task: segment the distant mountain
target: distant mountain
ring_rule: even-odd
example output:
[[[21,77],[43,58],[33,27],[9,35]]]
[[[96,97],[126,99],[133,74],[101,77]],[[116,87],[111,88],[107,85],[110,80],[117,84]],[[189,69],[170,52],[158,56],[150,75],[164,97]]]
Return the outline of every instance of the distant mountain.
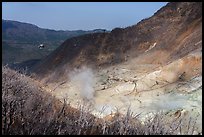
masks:
[[[107,30],[99,29],[87,31],[80,30],[72,31],[58,31],[47,29],[39,28],[38,26],[31,24],[16,21],[6,20],[2,20],[2,45],[3,50],[2,52],[3,56],[3,60],[2,60],[4,64],[8,64],[25,61],[32,59],[40,59],[44,57],[60,45],[67,39],[78,36],[91,33],[104,32]],[[45,48],[41,49],[37,48],[40,44],[44,44]]]

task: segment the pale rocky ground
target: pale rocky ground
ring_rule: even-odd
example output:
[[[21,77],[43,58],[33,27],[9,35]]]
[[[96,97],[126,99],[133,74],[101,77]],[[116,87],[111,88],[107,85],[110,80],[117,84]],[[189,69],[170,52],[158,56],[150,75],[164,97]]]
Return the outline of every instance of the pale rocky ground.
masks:
[[[92,114],[98,117],[104,117],[108,115],[112,114],[118,110],[121,114],[125,114],[129,108],[134,114],[140,114],[139,116],[140,120],[144,121],[147,116],[159,112],[163,112],[177,116],[197,117],[197,124],[198,130],[202,130],[202,55],[201,48],[195,51],[182,58],[164,65],[156,64],[140,64],[138,58],[130,60],[128,62],[101,70],[97,71],[93,70],[94,76],[94,88],[95,92],[92,100],[85,103],[90,104]],[[66,82],[66,83],[59,85],[59,83],[55,84],[50,84],[45,88],[50,90],[53,95],[62,100],[65,98],[73,107],[77,107],[82,104],[83,100],[78,90],[78,85],[71,81]],[[184,71],[187,74],[183,74]],[[128,65],[133,64],[135,65]]]

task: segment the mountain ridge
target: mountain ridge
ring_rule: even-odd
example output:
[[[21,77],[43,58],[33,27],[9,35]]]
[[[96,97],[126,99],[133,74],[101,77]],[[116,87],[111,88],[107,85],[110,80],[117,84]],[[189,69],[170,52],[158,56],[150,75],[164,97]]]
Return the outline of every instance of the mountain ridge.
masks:
[[[138,58],[142,59],[137,63],[142,63],[165,64],[176,59],[183,57],[188,54],[189,50],[194,50],[200,47],[200,44],[196,45],[196,43],[202,40],[202,35],[201,31],[202,25],[202,7],[201,3],[196,2],[192,3],[184,2],[180,2],[176,3],[169,3],[156,12],[153,16],[146,19],[142,20],[135,25],[125,28],[117,28],[113,29],[110,33],[104,34],[89,34],[73,38],[67,40],[44,60],[35,66],[34,71],[38,76],[43,77],[56,70],[61,72],[62,75],[67,72],[61,68],[77,68],[84,65],[90,65],[93,67],[99,68],[121,63],[126,62],[134,58]],[[149,52],[146,51],[155,45]]]

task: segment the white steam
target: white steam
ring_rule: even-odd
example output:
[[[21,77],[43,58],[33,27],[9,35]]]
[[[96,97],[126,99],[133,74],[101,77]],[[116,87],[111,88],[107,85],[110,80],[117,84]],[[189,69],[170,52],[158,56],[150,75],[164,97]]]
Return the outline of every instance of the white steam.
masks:
[[[88,100],[92,100],[94,96],[94,88],[93,88],[95,83],[94,82],[94,76],[92,70],[89,68],[83,67],[83,68],[72,71],[74,72],[69,73],[69,77],[70,81],[75,88],[79,91],[82,98]]]

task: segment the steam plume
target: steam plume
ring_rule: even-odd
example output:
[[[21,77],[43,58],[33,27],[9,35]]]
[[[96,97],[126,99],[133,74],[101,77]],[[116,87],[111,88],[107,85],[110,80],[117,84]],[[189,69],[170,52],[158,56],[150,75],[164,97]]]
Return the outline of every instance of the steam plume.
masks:
[[[94,96],[94,76],[92,70],[92,69],[84,67],[83,68],[74,70],[74,71],[69,74],[69,79],[70,77],[71,82],[75,88],[79,91],[81,96],[83,99],[92,100]]]

